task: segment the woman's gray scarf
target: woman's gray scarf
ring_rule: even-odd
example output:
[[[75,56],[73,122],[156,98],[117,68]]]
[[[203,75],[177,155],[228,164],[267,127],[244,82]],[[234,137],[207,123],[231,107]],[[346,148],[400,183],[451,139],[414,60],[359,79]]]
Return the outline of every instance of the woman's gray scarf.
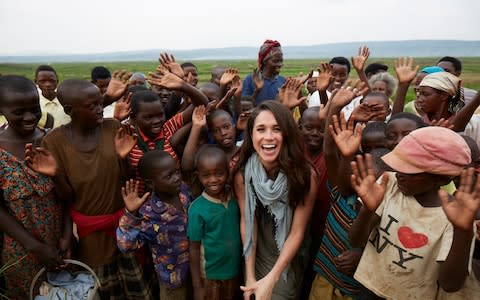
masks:
[[[257,154],[253,153],[246,163],[245,170],[245,211],[246,239],[243,250],[244,257],[248,257],[251,253],[253,244],[253,231],[256,201],[260,201],[274,217],[275,227],[275,239],[278,251],[281,251],[288,235],[291,225],[293,212],[289,204],[288,197],[288,184],[286,175],[282,172],[279,173],[275,180],[269,179],[266,172],[259,159]],[[283,274],[285,278],[288,267]]]

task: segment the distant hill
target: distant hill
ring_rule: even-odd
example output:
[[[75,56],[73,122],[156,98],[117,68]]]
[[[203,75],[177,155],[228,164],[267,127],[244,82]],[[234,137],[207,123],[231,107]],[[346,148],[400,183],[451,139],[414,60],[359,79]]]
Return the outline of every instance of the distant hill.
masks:
[[[324,58],[336,56],[344,56],[349,57],[355,54],[359,46],[368,45],[373,57],[397,57],[401,56],[424,57],[435,57],[448,55],[461,57],[474,56],[480,56],[480,41],[434,40],[409,40],[405,41],[381,41],[340,43],[305,46],[283,46],[284,57],[289,59],[312,58]],[[256,59],[258,47],[230,47],[225,48],[182,50],[161,49],[138,51],[116,52],[97,54],[67,55],[17,56],[0,56],[0,63],[72,62],[95,62],[118,61],[156,61],[160,52],[165,52],[173,53],[178,60],[231,60]]]

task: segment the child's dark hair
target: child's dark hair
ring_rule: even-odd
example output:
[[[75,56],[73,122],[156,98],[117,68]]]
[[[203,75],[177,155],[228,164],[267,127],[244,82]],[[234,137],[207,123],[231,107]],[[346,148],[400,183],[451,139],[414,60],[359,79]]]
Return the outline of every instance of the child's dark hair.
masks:
[[[49,71],[54,73],[57,78],[58,78],[58,76],[54,68],[48,65],[42,65],[38,66],[35,72],[35,79],[37,79],[39,72],[44,71]]]
[[[379,121],[371,121],[373,122],[368,122],[362,132],[362,141],[364,137],[364,136],[369,135],[367,134],[379,132],[385,134],[386,127],[387,127],[385,122]]]
[[[350,73],[350,69],[351,69],[350,63],[348,59],[344,57],[335,57],[330,60],[329,64],[336,64],[345,65],[347,68],[347,73]]]
[[[94,67],[91,72],[91,78],[92,82],[95,82],[100,79],[107,79],[111,78],[111,74],[109,70],[106,68],[102,66],[96,66],[98,67]]]
[[[20,93],[24,94],[26,93],[33,92],[38,95],[37,89],[35,85],[32,81],[25,77],[17,75],[5,75],[0,77],[0,106],[2,106],[4,102],[8,95],[14,93]]]
[[[212,128],[213,124],[212,124],[214,119],[220,116],[226,115],[227,116],[231,119],[232,125],[235,126],[233,119],[230,113],[224,110],[220,109],[216,109],[208,115],[206,119],[207,123],[207,127],[210,129]]]
[[[196,65],[192,64],[194,63],[189,62],[185,62],[181,64],[181,68],[183,69],[189,67],[195,67],[193,68],[197,69]]]
[[[149,90],[141,90],[134,93],[133,94],[131,100],[130,109],[131,107],[131,117],[135,117],[137,115],[138,111],[139,103],[142,102],[146,103],[150,103],[158,101],[160,102],[160,100],[159,96],[155,93]]]
[[[96,87],[94,84],[86,80],[80,79],[68,79],[63,81],[62,81],[57,90],[57,97],[59,101],[62,105],[67,104],[72,104],[78,100],[82,100],[81,95],[79,95],[79,92],[87,89],[92,87]]]
[[[398,119],[407,119],[412,121],[416,123],[417,125],[417,129],[420,128],[426,127],[427,126],[423,119],[418,116],[411,113],[406,112],[403,112],[393,115],[387,123],[387,125],[391,122]]]
[[[454,57],[448,56],[444,56],[438,60],[437,64],[441,62],[450,62],[454,66],[455,70],[456,71],[460,73],[462,70],[462,64],[460,60]]]
[[[377,97],[382,98],[385,102],[386,106],[389,107],[389,100],[388,96],[384,93],[380,92],[371,92],[364,96],[364,98],[362,100],[363,103],[367,98],[372,97]]]
[[[154,151],[149,151],[144,154],[140,160],[138,164],[138,170],[139,174],[142,179],[147,180],[152,179],[153,175],[152,170],[155,166],[157,164],[155,163],[168,158],[173,159],[168,153],[162,150],[152,150]]]
[[[205,145],[200,148],[200,149],[195,158],[194,165],[197,170],[198,170],[198,166],[199,162],[208,157],[217,157],[222,161],[220,162],[224,163],[228,170],[228,160],[225,152],[216,145]]]

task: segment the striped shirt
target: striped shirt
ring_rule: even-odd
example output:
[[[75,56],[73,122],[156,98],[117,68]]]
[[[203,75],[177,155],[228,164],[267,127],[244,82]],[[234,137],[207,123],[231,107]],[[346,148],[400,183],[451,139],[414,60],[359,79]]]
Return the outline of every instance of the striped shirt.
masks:
[[[337,270],[334,259],[336,257],[345,251],[351,249],[348,237],[349,230],[358,213],[358,209],[354,209],[359,205],[356,194],[352,194],[346,198],[341,195],[336,186],[332,188],[327,181],[327,187],[329,191],[332,202],[330,210],[327,217],[323,238],[315,259],[314,270],[330,282],[335,287],[345,294],[350,296],[354,296],[359,294],[361,286],[353,277],[347,275]]]
[[[163,124],[162,130],[159,134],[155,139],[150,139],[142,132],[138,129],[139,134],[138,139],[142,139],[148,147],[149,151],[157,149],[156,148],[157,143],[159,140],[163,140],[163,151],[168,153],[178,162],[178,158],[170,142],[171,139],[174,133],[180,129],[184,124],[183,117],[182,113],[178,113],[170,119]],[[143,180],[140,176],[137,169],[139,161],[144,156],[144,152],[139,145],[138,141],[137,143],[132,149],[129,154],[129,159],[131,167],[135,170],[136,178],[139,182],[138,194],[143,195],[145,187],[145,184]],[[135,128],[132,126],[132,132]]]

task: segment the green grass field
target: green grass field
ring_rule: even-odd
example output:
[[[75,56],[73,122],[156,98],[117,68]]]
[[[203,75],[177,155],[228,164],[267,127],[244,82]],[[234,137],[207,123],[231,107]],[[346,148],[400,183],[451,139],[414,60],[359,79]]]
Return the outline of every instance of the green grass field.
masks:
[[[147,73],[155,70],[158,62],[154,61],[150,62],[119,62],[87,63],[55,63],[51,65],[57,70],[60,80],[75,78],[89,79],[91,69],[96,66],[103,65],[112,71],[124,69],[129,71]],[[228,61],[194,61],[198,68],[200,82],[207,82],[210,78],[210,72],[213,67],[221,66],[237,68],[240,74],[243,78],[256,67],[256,61],[252,60],[230,60]],[[465,86],[473,89],[480,90],[480,57],[467,57],[465,58],[460,58],[463,64],[463,71],[461,76]],[[286,59],[282,71],[282,76],[289,76],[296,75],[300,72],[306,73],[318,66],[321,61],[328,61],[325,59],[306,59],[290,60]],[[40,64],[0,64],[0,74],[17,74],[33,79],[35,69]],[[418,58],[414,59],[414,64],[418,64],[422,67],[434,65],[439,58],[434,57],[429,58]],[[390,66],[389,73],[394,74],[393,66],[394,58],[370,58],[367,63],[376,62],[381,62]],[[410,100],[414,98],[413,91],[410,91],[406,98]],[[353,70],[350,77],[354,80],[357,76]]]

